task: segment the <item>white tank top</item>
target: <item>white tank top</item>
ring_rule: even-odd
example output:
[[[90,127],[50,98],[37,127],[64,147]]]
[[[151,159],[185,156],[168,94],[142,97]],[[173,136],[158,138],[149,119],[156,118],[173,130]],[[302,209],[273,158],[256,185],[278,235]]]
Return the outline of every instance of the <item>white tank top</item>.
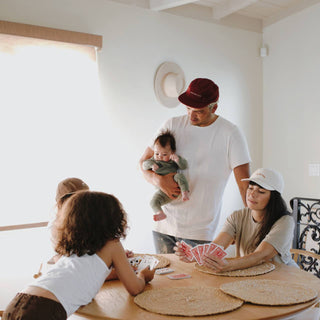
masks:
[[[110,270],[102,259],[97,254],[91,255],[86,255],[79,257],[75,255],[71,255],[70,257],[62,256],[59,260],[49,271],[30,284],[30,286],[40,287],[53,293],[63,306],[66,311],[68,317],[76,311],[81,306],[90,303],[96,295],[103,284],[106,278],[109,274]]]

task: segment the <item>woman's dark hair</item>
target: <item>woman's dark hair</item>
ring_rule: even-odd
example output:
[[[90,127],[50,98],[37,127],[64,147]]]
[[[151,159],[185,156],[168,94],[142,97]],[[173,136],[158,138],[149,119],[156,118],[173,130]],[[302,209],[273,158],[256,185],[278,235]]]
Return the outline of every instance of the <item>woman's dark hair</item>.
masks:
[[[172,151],[175,152],[176,152],[176,144],[174,136],[172,132],[168,130],[164,132],[163,132],[155,139],[154,144],[159,143],[162,147],[166,147],[168,143],[169,144]]]
[[[270,231],[274,223],[280,218],[285,215],[291,214],[287,210],[287,206],[284,200],[281,195],[278,191],[272,190],[269,201],[266,207],[266,213],[262,219],[259,231],[253,243],[255,249],[258,246]],[[256,185],[261,188],[264,189],[263,187],[259,185],[254,182],[250,181],[249,184],[252,185]]]
[[[78,257],[87,254],[92,255],[101,249],[105,245],[107,241],[115,239],[126,238],[127,225],[126,214],[117,198],[112,195],[101,192],[87,191],[79,191],[70,197],[65,203],[62,210],[61,223],[57,223],[57,240],[55,249],[58,254],[69,256],[75,253]]]

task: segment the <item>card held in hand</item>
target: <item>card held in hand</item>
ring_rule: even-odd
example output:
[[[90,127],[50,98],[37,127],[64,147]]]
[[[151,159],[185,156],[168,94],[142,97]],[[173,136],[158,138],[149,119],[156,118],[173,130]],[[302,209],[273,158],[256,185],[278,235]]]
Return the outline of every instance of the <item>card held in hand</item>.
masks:
[[[159,260],[152,256],[144,255],[146,256],[140,256],[129,258],[128,259],[129,263],[133,266],[137,273],[149,266],[151,271],[157,264],[158,264]]]
[[[200,257],[197,246],[194,247],[190,250],[197,262],[198,264],[202,263],[200,261]]]
[[[203,257],[205,253],[205,248],[204,244],[201,244],[196,246],[199,253],[199,257],[200,261],[199,264],[202,265],[203,265]]]
[[[193,259],[193,255],[191,251],[192,247],[182,240],[180,243],[181,245],[181,247],[186,256],[189,261],[192,261]]]
[[[215,243],[211,242],[209,246],[208,254],[212,254],[216,249],[218,247]]]
[[[227,254],[222,248],[218,247],[217,247],[213,253],[213,255],[219,258],[219,259],[223,259]]]

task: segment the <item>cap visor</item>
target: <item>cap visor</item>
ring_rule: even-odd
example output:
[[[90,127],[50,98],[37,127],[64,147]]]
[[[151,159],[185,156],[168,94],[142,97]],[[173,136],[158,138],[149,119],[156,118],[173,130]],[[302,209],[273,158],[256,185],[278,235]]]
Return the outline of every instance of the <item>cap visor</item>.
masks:
[[[185,93],[181,94],[178,98],[181,103],[186,105],[190,107],[197,108],[202,108],[209,105],[211,103],[205,102],[201,102],[191,99],[189,95],[188,95],[186,91]]]
[[[244,178],[246,179],[241,179],[241,181],[251,181],[257,184],[262,187],[262,188],[270,191],[275,190],[274,188],[257,178]]]

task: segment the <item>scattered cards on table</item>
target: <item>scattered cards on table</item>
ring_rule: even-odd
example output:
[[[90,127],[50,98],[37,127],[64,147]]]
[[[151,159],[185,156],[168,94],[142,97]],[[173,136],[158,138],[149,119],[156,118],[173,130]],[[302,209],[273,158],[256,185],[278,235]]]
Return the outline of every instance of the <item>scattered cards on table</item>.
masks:
[[[160,268],[162,269],[158,269],[154,272],[158,275],[161,275],[170,273],[174,272],[174,270],[170,268]]]
[[[222,247],[212,242],[207,244],[200,244],[194,247],[191,246],[182,240],[180,243],[182,249],[186,256],[189,261],[192,261],[194,257],[199,265],[203,265],[203,259],[204,255],[209,255],[217,257],[222,260],[227,254]]]
[[[177,280],[189,278],[191,277],[191,275],[183,273],[179,274],[169,275],[167,277],[172,280]]]
[[[134,267],[136,272],[139,272],[149,266],[150,266],[150,270],[151,270],[156,267],[157,263],[158,265],[159,260],[153,256],[149,255],[144,255],[146,256],[138,256],[130,258],[128,258],[129,263]]]

